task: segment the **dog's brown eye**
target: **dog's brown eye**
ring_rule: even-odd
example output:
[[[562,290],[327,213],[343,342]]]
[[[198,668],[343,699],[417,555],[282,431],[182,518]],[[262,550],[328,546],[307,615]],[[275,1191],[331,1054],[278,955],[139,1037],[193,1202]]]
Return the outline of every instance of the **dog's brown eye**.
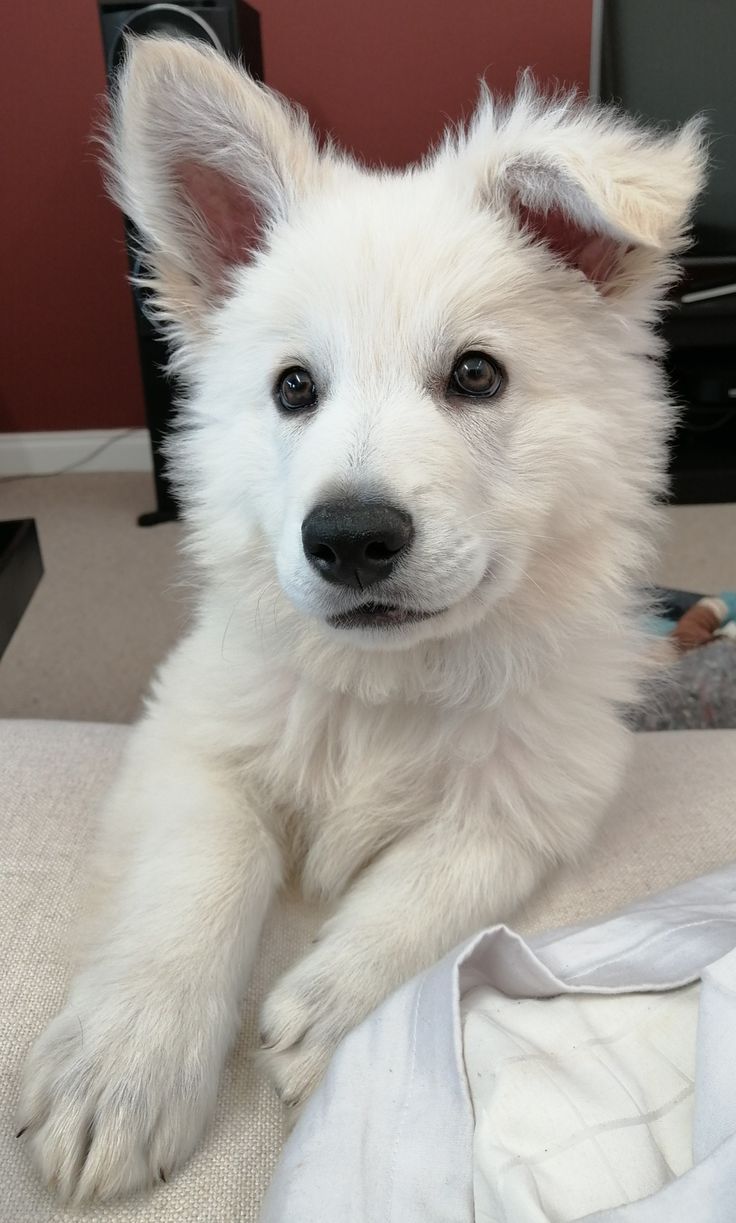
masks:
[[[288,412],[295,412],[313,407],[317,401],[317,389],[310,373],[305,368],[295,367],[286,371],[280,378],[277,388],[278,399],[281,407]]]
[[[480,352],[473,351],[463,354],[456,363],[452,372],[449,389],[453,393],[471,397],[493,397],[501,388],[504,381],[503,370],[492,358]]]

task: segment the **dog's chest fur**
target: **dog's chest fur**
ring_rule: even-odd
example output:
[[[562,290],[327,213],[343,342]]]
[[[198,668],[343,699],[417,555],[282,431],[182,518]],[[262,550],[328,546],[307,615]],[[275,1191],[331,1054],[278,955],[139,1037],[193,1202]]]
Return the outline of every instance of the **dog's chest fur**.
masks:
[[[434,821],[442,843],[448,847],[468,833],[490,842],[502,829],[544,856],[561,857],[581,839],[581,823],[590,821],[620,764],[626,738],[606,704],[588,701],[580,690],[561,705],[542,681],[527,692],[509,691],[497,707],[444,706],[429,699],[369,704],[356,695],[332,692],[302,677],[286,679],[275,704],[273,675],[266,690],[271,705],[267,738],[262,717],[258,720],[260,744],[245,753],[248,772],[261,793],[263,814],[281,843],[287,868],[298,879],[305,896],[330,900],[342,894],[350,881],[391,843]],[[231,728],[246,741],[252,728],[244,722]]]
[[[253,763],[269,792],[287,859],[306,894],[328,899],[341,893],[351,878],[385,847],[420,824],[438,816],[475,771],[488,769],[498,719],[419,704],[392,704],[370,706],[350,695],[329,693],[307,682],[296,683],[290,700],[285,703],[281,731]]]
[[[200,749],[228,757],[243,777],[244,801],[256,801],[263,823],[277,836],[287,865],[308,895],[331,899],[341,894],[351,879],[390,844],[432,821],[447,848],[469,831],[490,841],[502,829],[535,851],[551,858],[572,853],[619,768],[628,736],[617,720],[615,703],[622,674],[620,657],[600,639],[575,641],[553,664],[527,666],[527,680],[507,669],[492,676],[499,699],[480,700],[484,665],[475,660],[479,686],[472,699],[451,701],[430,687],[430,673],[417,671],[427,689],[377,699],[377,685],[407,671],[403,654],[382,675],[374,656],[366,655],[352,686],[330,687],[338,671],[317,665],[299,671],[241,637],[235,622],[223,651],[221,617],[212,617],[167,662],[161,678]],[[446,673],[457,680],[463,656],[444,646]],[[370,676],[371,689],[361,691],[357,676]]]

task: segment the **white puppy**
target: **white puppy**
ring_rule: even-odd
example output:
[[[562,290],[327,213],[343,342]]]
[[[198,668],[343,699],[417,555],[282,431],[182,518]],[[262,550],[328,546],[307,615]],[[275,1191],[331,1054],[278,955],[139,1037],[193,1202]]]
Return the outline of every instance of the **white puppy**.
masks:
[[[65,1008],[39,1040],[29,1059],[19,1116],[38,1170],[65,1198],[109,1197],[151,1184],[187,1159],[211,1114],[264,919],[285,874],[296,871],[307,895],[337,904],[315,947],[279,984],[265,1005],[263,1031],[270,1069],[283,1099],[296,1104],[316,1085],[338,1041],[392,990],[474,930],[511,913],[551,867],[586,848],[622,775],[628,738],[619,710],[635,697],[645,661],[634,593],[647,574],[670,417],[651,326],[702,177],[703,153],[698,123],[674,135],[646,133],[616,115],[560,97],[545,105],[525,83],[511,106],[500,110],[485,93],[468,130],[451,132],[426,161],[403,172],[370,172],[330,145],[320,151],[304,117],[214,53],[164,39],[133,44],[115,107],[112,159],[118,198],[145,238],[157,303],[189,389],[171,456],[187,522],[189,555],[204,579],[194,627],[162,668],[106,809],[99,878],[105,901]]]

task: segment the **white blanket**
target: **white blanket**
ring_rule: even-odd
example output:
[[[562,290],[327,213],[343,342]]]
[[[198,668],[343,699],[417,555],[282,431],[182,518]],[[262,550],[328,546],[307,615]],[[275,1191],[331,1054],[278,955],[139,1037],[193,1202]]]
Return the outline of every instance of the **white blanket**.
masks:
[[[563,1223],[575,1220],[591,1223],[735,1223],[736,1202],[736,869],[734,865],[633,905],[607,921],[523,939],[503,925],[482,933],[397,992],[341,1044],[324,1082],[299,1121],[285,1149],[261,1214],[262,1223]]]
[[[678,990],[656,993],[608,995],[562,995],[549,999],[512,999],[486,986],[472,991],[465,999],[464,1049],[466,1067],[476,1121],[474,1140],[474,1195],[478,1223],[517,1218],[533,1223],[570,1223],[600,1210],[637,1200],[661,1189],[691,1167],[698,987],[695,983]]]

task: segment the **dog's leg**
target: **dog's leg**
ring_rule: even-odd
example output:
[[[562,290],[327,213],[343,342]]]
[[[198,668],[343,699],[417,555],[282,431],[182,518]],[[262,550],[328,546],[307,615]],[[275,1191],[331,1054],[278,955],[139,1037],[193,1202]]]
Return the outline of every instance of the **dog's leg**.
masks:
[[[434,826],[412,834],[383,854],[355,883],[334,916],[328,921],[314,950],[283,977],[265,1003],[261,1026],[264,1057],[283,1101],[291,1106],[298,1105],[315,1086],[338,1042],[394,989],[447,952],[465,936],[509,913],[531,893],[545,867],[538,850],[527,850],[501,833],[493,837],[484,830],[475,835],[457,827],[453,833]]]
[[[237,1029],[243,989],[280,869],[277,850],[225,766],[216,766],[170,743],[145,724],[137,733],[133,753],[104,811],[111,838],[127,862],[107,905],[106,925],[72,984],[66,1006],[34,1046],[26,1068],[18,1119],[42,1178],[65,1199],[109,1198],[162,1180],[191,1153],[214,1106],[221,1067]]]

